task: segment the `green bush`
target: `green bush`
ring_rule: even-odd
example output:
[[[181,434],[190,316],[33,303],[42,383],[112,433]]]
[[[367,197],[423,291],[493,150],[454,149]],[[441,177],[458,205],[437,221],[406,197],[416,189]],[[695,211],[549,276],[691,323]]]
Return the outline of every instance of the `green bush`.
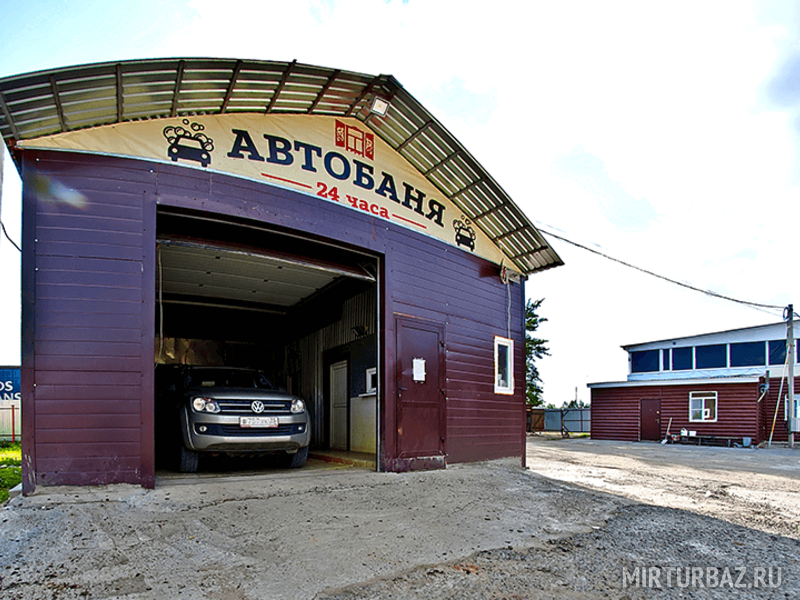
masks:
[[[4,442],[0,442],[0,504],[4,503],[9,497],[8,490],[18,485],[21,481],[21,447],[19,443]]]

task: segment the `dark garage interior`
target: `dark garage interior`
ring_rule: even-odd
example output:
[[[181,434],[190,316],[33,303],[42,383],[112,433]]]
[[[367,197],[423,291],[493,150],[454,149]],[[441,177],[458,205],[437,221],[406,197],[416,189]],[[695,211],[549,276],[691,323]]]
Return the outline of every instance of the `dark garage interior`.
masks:
[[[277,386],[305,398],[312,420],[312,449],[366,452],[374,457],[377,449],[377,376],[368,379],[367,370],[377,374],[377,292],[378,258],[321,240],[315,240],[242,220],[222,220],[220,216],[161,208],[157,216],[155,356],[157,364],[222,365],[260,369]],[[158,464],[169,464],[157,455]],[[335,385],[343,376],[345,385]]]

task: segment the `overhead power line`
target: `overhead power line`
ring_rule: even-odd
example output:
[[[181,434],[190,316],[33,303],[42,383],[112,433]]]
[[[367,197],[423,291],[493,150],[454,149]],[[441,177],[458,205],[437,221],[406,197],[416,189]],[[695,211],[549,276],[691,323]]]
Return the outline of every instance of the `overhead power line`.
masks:
[[[778,310],[782,310],[786,307],[774,305],[758,303],[742,300],[697,287],[659,274],[616,258],[594,249],[568,239],[562,236],[543,230],[537,226],[537,229],[543,234],[557,239],[627,267],[668,282],[690,290],[702,293],[709,296],[743,305],[761,309]]]
[[[8,234],[6,230],[5,225],[0,220],[0,227],[2,227],[2,230],[5,236],[12,245],[20,252],[22,252],[21,248],[14,242]]]

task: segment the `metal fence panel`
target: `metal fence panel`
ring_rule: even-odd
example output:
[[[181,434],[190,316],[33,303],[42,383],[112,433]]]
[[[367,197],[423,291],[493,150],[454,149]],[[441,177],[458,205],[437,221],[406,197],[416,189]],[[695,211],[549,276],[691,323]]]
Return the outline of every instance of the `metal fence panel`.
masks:
[[[544,417],[545,422],[544,427],[544,431],[561,431],[561,409],[546,409]]]
[[[18,403],[7,403],[0,405],[0,440],[7,440],[19,442],[21,439],[21,411]]]
[[[563,409],[563,423],[566,430],[571,433],[590,433],[590,409]]]
[[[582,409],[546,409],[544,412],[544,431],[553,432],[565,431],[571,433],[590,433],[590,408],[584,408]]]

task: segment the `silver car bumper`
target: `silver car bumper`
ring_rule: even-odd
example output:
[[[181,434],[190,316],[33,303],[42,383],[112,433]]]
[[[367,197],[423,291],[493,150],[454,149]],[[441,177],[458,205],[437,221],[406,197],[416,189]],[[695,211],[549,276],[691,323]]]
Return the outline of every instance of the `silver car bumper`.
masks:
[[[278,428],[244,428],[240,426],[239,417],[200,413],[183,410],[181,415],[183,440],[188,449],[203,452],[247,453],[262,452],[285,451],[293,452],[310,444],[310,420],[307,412],[298,414],[278,416]]]

